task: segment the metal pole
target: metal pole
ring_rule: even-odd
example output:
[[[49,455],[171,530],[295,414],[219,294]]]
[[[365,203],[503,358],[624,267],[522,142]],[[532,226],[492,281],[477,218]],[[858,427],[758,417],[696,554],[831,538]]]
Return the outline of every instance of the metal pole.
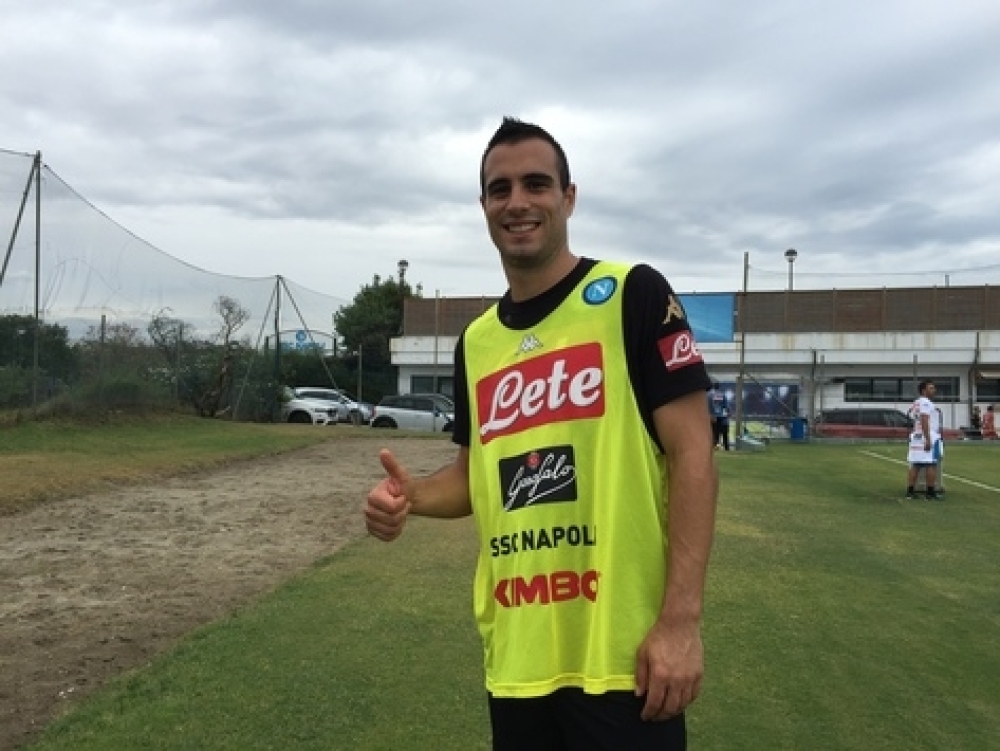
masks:
[[[433,393],[439,393],[438,355],[439,343],[440,296],[439,290],[435,289],[435,310],[433,368]],[[433,406],[432,429],[437,431],[437,420],[438,412],[436,404]]]
[[[820,356],[820,395],[819,406],[821,413],[824,409],[825,401],[825,354]]]
[[[102,407],[104,406],[104,380],[107,357],[106,350],[107,316],[102,313],[101,317],[99,343],[98,368],[99,399]]]
[[[743,435],[743,392],[745,361],[747,292],[749,272],[749,252],[745,252],[743,268],[743,289],[738,299],[738,321],[740,338],[739,355],[739,369],[736,388],[736,426],[735,445],[738,449]]]
[[[363,379],[363,346],[359,341],[358,348],[358,363],[357,386],[357,397],[359,403],[363,400],[363,393],[362,389]]]
[[[274,360],[274,376],[276,385],[280,379],[281,357],[280,320],[281,280],[280,275],[276,277],[275,302],[274,325],[275,357]]]
[[[35,236],[36,250],[35,278],[34,325],[33,381],[32,398],[32,407],[37,409],[38,396],[39,362],[40,334],[41,334],[40,307],[41,233],[41,152],[37,151],[35,158],[36,162],[35,175],[36,201],[36,232]]]
[[[32,161],[32,166],[28,176],[20,205],[8,245],[3,264],[0,268],[0,287],[2,287],[3,283],[19,230],[24,210],[28,200],[32,184],[35,179],[35,173],[37,169],[38,162],[37,157]]]
[[[175,404],[180,405],[179,392],[179,386],[181,374],[181,357],[182,343],[183,327],[182,323],[178,320],[177,327],[176,355],[175,362],[175,386],[174,390]]]
[[[435,290],[435,311],[434,334],[433,372],[433,389],[434,393],[439,393],[439,380],[438,371],[439,361],[438,357],[439,341],[440,315],[440,295],[439,290]]]

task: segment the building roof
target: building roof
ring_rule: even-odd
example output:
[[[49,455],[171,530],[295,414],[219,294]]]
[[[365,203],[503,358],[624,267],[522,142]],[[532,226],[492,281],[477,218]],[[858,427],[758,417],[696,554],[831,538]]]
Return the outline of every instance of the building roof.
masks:
[[[892,331],[957,331],[1000,330],[1000,287],[980,286],[785,291],[732,293],[735,331],[740,331],[741,305],[747,333],[829,332],[855,333]],[[403,336],[458,336],[470,322],[497,301],[497,297],[457,297],[453,298],[409,298],[404,301]],[[697,297],[697,293],[680,297]]]

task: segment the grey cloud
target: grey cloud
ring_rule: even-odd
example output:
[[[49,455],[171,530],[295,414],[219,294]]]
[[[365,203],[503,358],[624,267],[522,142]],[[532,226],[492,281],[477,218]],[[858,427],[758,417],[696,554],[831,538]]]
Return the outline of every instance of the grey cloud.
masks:
[[[995,88],[1000,11],[978,0],[947,8],[932,2],[805,4],[783,0],[750,4],[641,1],[544,3],[522,0],[489,7],[456,0],[421,2],[287,2],[60,3],[40,0],[29,13],[5,18],[18,40],[0,52],[0,65],[26,72],[0,82],[0,107],[15,114],[0,126],[0,148],[41,148],[60,176],[108,211],[214,206],[249,223],[324,222],[375,232],[381,227],[440,222],[457,247],[489,247],[475,216],[479,149],[503,113],[541,118],[568,147],[582,193],[572,241],[590,253],[642,256],[734,285],[743,251],[753,248],[775,256],[791,244],[809,248],[809,261],[839,268],[853,259],[921,258],[922,247],[947,247],[952,263],[980,262],[983,246],[1000,247],[995,201],[1000,165],[988,157],[1000,131],[1000,97]],[[445,273],[495,266],[493,254],[476,252],[442,265]],[[439,264],[441,247],[412,249]]]

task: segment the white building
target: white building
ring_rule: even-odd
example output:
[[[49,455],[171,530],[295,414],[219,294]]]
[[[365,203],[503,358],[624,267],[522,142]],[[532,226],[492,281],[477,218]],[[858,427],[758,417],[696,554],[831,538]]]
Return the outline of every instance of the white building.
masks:
[[[681,295],[711,376],[733,390],[742,373],[748,406],[755,391],[783,402],[775,416],[812,418],[820,410],[843,406],[891,406],[905,410],[915,397],[917,381],[930,378],[937,385],[937,399],[947,427],[967,427],[973,406],[1000,405],[1000,289],[993,286],[734,293],[730,295]],[[452,395],[453,348],[466,324],[496,301],[492,298],[413,298],[405,301],[403,335],[391,341],[391,360],[399,369],[399,392],[437,391]],[[707,312],[700,303],[707,297],[715,298]]]

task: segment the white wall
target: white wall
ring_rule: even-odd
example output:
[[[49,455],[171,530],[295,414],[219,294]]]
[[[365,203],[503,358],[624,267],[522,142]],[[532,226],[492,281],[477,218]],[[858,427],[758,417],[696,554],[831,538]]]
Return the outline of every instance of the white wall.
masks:
[[[745,372],[762,381],[799,384],[801,390],[800,407],[805,414],[844,405],[842,379],[849,377],[956,377],[960,379],[960,403],[941,405],[946,427],[959,427],[969,424],[971,387],[970,374],[978,358],[977,369],[1000,371],[1000,331],[912,332],[752,334],[747,336],[744,357]],[[453,336],[397,337],[390,341],[391,360],[399,369],[399,393],[407,393],[412,375],[451,376],[453,367],[453,352],[458,338]],[[740,347],[738,342],[699,344],[712,378],[723,381],[735,381],[740,371]],[[904,410],[910,405],[907,401],[896,406]]]
[[[400,337],[390,339],[390,361],[399,368],[398,372],[397,393],[403,394],[411,391],[410,386],[412,375],[447,377],[452,376],[454,364],[454,351],[458,338],[454,336]]]

